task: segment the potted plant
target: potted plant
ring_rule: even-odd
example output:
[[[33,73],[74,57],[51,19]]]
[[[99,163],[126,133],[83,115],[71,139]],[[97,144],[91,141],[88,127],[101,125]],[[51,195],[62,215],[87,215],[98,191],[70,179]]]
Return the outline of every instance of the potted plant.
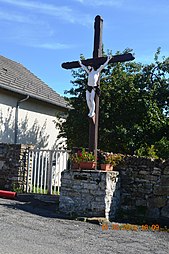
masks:
[[[79,168],[79,157],[77,152],[75,153],[70,155],[71,167],[73,170],[78,170]]]
[[[123,156],[124,155],[111,153],[106,152],[102,152],[100,156],[100,164],[101,170],[108,171],[109,171],[113,170],[113,166],[115,166],[122,160]]]
[[[85,148],[83,148],[76,151],[78,152],[72,155],[72,160],[77,163],[79,164],[80,169],[95,169],[95,165],[96,165],[95,161],[95,157],[93,153],[85,150]]]

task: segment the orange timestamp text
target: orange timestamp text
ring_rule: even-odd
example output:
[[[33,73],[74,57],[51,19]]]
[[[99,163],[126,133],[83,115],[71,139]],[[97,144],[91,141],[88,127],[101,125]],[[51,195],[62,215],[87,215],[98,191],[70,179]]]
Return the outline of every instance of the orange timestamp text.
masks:
[[[140,231],[138,230],[145,231],[162,231],[169,232],[169,229],[166,228],[168,227],[160,228],[159,224],[155,224],[149,225],[147,224],[139,226],[137,225],[127,224],[123,224],[113,223],[111,226],[106,223],[105,223],[103,224],[102,225],[102,230],[104,231],[109,229],[116,230],[124,230],[131,231],[129,230],[136,231]]]

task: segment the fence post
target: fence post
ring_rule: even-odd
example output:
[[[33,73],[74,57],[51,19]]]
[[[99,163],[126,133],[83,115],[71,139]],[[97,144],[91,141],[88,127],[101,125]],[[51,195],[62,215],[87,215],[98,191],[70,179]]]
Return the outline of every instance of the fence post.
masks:
[[[48,187],[47,185],[48,189],[47,192],[50,196],[52,193],[52,163],[53,151],[49,151],[49,157],[48,172]]]
[[[29,187],[30,172],[30,150],[28,149],[27,163],[27,176],[26,189],[26,193],[28,193],[29,189],[30,185]]]

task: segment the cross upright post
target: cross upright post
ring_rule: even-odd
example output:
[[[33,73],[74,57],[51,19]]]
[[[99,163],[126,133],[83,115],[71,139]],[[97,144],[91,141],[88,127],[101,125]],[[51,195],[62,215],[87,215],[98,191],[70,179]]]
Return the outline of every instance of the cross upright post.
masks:
[[[97,167],[97,156],[98,138],[98,131],[99,113],[99,97],[97,93],[96,92],[95,99],[95,121],[92,121],[94,120],[90,118],[89,121],[89,150],[93,151],[94,150],[95,155],[96,169]],[[100,16],[96,16],[95,18],[94,31],[94,46],[93,55],[93,59],[100,57],[102,57],[102,49],[103,51],[102,44],[102,36],[103,24],[103,20]],[[100,89],[100,76],[97,84]]]

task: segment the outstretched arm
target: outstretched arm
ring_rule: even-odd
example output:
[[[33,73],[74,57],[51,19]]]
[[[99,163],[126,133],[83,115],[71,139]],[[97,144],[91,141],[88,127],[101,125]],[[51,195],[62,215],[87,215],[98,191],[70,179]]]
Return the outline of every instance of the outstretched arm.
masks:
[[[79,60],[79,63],[82,68],[89,74],[89,71],[87,67],[86,66],[82,64],[81,60]]]
[[[107,58],[106,62],[98,68],[98,70],[99,72],[103,70],[104,68],[108,63],[112,57],[112,56],[109,55]]]

